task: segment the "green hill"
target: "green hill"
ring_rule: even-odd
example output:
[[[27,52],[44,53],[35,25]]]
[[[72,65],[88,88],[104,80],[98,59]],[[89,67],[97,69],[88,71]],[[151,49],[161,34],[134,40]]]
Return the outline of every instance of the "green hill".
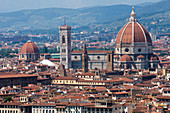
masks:
[[[99,27],[100,28],[107,28],[105,27],[111,28],[114,30],[119,30],[122,25],[126,23],[131,11],[132,6],[126,5],[115,5],[111,6],[102,6],[86,8],[76,9],[54,8],[49,8],[30,10],[25,10],[7,13],[0,13],[0,28],[6,28],[21,29],[25,28],[30,29],[55,29],[59,26],[63,24],[64,18],[65,16],[67,19],[67,23],[72,26],[77,25],[81,27],[82,26],[89,26],[85,28],[87,28],[90,32],[90,30],[94,30]],[[139,6],[135,6],[135,12],[136,10],[138,20],[143,24],[148,27],[149,30],[154,31],[155,29],[161,31],[163,27],[164,28],[169,32],[169,28],[170,12],[170,0],[164,0],[157,3],[154,3],[150,5]],[[113,29],[113,27],[115,27],[118,29]],[[156,22],[156,24],[152,24],[152,23]]]

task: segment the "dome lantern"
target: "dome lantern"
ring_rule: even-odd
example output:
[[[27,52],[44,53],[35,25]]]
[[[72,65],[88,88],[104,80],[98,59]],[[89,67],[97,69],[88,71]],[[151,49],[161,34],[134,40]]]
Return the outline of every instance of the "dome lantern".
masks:
[[[136,16],[136,14],[134,10],[134,7],[132,7],[132,11],[130,16],[131,16],[129,20],[131,21],[129,22],[136,22],[137,21]]]

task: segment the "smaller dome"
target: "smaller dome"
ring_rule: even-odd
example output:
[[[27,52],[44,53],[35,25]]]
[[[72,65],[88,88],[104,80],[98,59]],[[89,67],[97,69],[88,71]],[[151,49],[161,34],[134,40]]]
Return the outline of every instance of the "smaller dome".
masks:
[[[146,58],[142,55],[140,55],[136,58]]]
[[[20,51],[20,53],[25,54],[37,53],[38,54],[39,53],[39,49],[38,48],[34,43],[29,40],[29,41],[26,42],[22,47]]]
[[[132,58],[128,55],[124,55],[118,60],[121,61],[126,61],[124,62],[128,61],[132,61]]]
[[[159,60],[158,56],[154,54],[151,54],[149,59],[152,61],[157,60]]]
[[[61,30],[71,30],[71,26],[65,25],[61,26],[58,28]]]

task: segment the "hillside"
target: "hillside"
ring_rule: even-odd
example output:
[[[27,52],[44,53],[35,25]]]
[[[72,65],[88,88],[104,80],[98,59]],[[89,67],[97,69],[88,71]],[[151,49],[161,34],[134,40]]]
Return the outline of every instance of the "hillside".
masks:
[[[59,28],[57,27],[63,24],[64,16],[66,17],[67,21],[68,24],[73,26],[75,25],[84,26],[88,26],[87,29],[92,30],[96,29],[96,27],[106,27],[110,28],[117,27],[117,31],[124,23],[126,23],[131,11],[131,6],[127,5],[116,5],[112,6],[102,6],[86,8],[76,9],[54,8],[50,8],[31,10],[24,10],[15,12],[5,13],[0,13],[0,28],[6,28],[21,29],[25,28],[30,29],[48,29]],[[139,6],[135,6],[135,12],[136,10],[138,20],[143,24],[150,27],[149,29],[150,31],[153,26],[154,29],[161,30],[163,26],[164,27],[168,29],[170,25],[169,26],[170,14],[170,1],[168,0],[163,0],[163,1],[149,5]],[[152,22],[156,22],[156,24],[151,24]],[[159,26],[159,28],[155,27]]]

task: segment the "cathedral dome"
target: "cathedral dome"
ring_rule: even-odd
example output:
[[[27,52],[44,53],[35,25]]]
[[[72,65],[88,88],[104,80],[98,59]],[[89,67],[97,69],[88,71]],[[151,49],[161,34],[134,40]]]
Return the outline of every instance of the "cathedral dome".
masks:
[[[24,54],[31,53],[39,53],[39,49],[38,48],[33,42],[29,41],[27,41],[22,47],[20,51],[20,53]]]
[[[128,55],[125,55],[121,56],[122,57],[118,60],[121,61],[125,61],[123,62],[132,61],[132,58]]]
[[[124,25],[122,29],[119,32],[117,36],[116,43],[117,44],[121,44],[119,43],[126,44],[137,43],[146,42],[151,44],[152,43],[151,38],[148,31],[147,31],[145,27],[138,22],[136,18],[136,13],[134,11],[134,7],[131,14],[131,18],[130,18],[128,23]]]

